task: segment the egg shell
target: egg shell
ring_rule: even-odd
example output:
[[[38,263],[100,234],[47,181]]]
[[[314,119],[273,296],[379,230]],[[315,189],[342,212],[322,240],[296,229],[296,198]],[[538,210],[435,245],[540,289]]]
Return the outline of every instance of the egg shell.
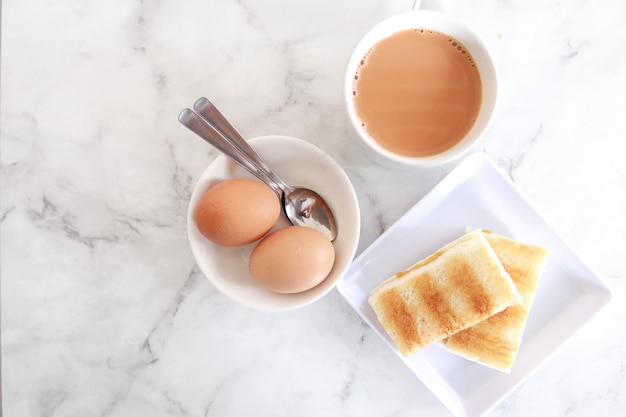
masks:
[[[200,200],[195,210],[195,221],[199,231],[208,239],[217,244],[225,246],[238,246],[251,243],[259,239],[269,232],[276,222],[281,212],[280,202],[274,191],[265,184],[253,180],[243,179],[233,179],[220,182],[208,189]]]
[[[324,280],[332,270],[335,258],[334,246],[322,233],[312,228],[301,226],[290,226],[278,230],[265,237],[253,250],[249,262],[249,271],[254,280],[262,286],[274,292],[291,294],[305,291],[314,287]]]

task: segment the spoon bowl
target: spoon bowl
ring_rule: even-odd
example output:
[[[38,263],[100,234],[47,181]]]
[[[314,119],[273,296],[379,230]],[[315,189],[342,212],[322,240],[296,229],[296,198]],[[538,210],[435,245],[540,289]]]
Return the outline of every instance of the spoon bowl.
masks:
[[[336,238],[337,232],[337,227],[335,223],[335,219],[327,204],[323,198],[313,191],[303,187],[298,187],[282,193],[282,205],[286,216],[292,224],[297,225],[311,227],[321,231],[332,241]]]

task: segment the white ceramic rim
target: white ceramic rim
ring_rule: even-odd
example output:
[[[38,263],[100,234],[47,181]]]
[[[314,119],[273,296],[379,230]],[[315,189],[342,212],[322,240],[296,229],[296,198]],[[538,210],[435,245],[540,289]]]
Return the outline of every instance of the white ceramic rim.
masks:
[[[344,86],[344,102],[351,125],[358,136],[359,141],[372,156],[379,162],[385,163],[389,161],[410,166],[428,166],[439,165],[454,160],[467,152],[480,140],[490,124],[496,107],[498,88],[498,76],[492,57],[483,41],[472,29],[455,18],[441,12],[426,10],[413,10],[387,18],[368,31],[354,49],[347,64]],[[353,92],[354,78],[360,62],[365,54],[377,42],[399,31],[414,28],[426,28],[446,33],[461,42],[471,54],[479,70],[483,87],[483,96],[478,118],[464,139],[453,147],[439,154],[426,157],[408,157],[396,154],[382,147],[369,136],[361,127],[361,122],[355,111],[353,103]]]

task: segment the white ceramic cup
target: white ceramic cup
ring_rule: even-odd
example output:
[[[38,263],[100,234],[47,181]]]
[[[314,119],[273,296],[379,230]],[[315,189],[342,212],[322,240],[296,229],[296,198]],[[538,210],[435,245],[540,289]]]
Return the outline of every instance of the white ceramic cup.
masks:
[[[474,31],[457,19],[443,12],[428,10],[413,10],[393,16],[381,22],[371,29],[359,42],[350,57],[347,68],[344,89],[344,99],[349,119],[357,135],[358,140],[365,148],[373,159],[385,165],[428,166],[438,165],[452,161],[464,154],[479,141],[492,119],[496,104],[498,86],[496,69],[491,56],[484,43]],[[370,137],[362,126],[361,120],[355,110],[353,95],[355,79],[355,75],[364,56],[377,42],[400,31],[415,28],[421,28],[433,30],[446,34],[462,43],[473,57],[478,69],[481,78],[482,88],[482,101],[477,119],[470,130],[461,141],[454,146],[438,154],[424,157],[408,157],[394,153],[383,147]]]

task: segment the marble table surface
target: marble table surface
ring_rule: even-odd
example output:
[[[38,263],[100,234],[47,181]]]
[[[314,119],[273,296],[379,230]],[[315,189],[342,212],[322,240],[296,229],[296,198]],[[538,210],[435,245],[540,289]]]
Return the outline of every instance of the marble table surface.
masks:
[[[372,162],[355,143],[342,106],[341,91],[347,57],[363,33],[383,18],[408,10],[413,1],[186,0],[182,1],[6,0],[2,2],[1,63],[1,232],[2,408],[6,416],[448,416],[448,411],[384,344],[335,289],[316,303],[288,313],[263,312],[240,305],[220,294],[199,271],[189,249],[186,232],[187,205],[194,183],[217,153],[177,123],[177,113],[200,96],[209,96],[247,137],[281,134],[304,138],[327,152],[344,168],[357,193],[363,218],[357,256],[460,162],[425,170],[388,169]],[[598,271],[614,293],[611,303],[491,412],[490,416],[617,416],[626,410],[626,206],[626,3],[620,0],[527,1],[487,0],[476,2],[450,0],[448,11],[473,27],[492,51],[500,77],[499,104],[492,124],[475,150],[486,153],[506,172],[556,230]]]

